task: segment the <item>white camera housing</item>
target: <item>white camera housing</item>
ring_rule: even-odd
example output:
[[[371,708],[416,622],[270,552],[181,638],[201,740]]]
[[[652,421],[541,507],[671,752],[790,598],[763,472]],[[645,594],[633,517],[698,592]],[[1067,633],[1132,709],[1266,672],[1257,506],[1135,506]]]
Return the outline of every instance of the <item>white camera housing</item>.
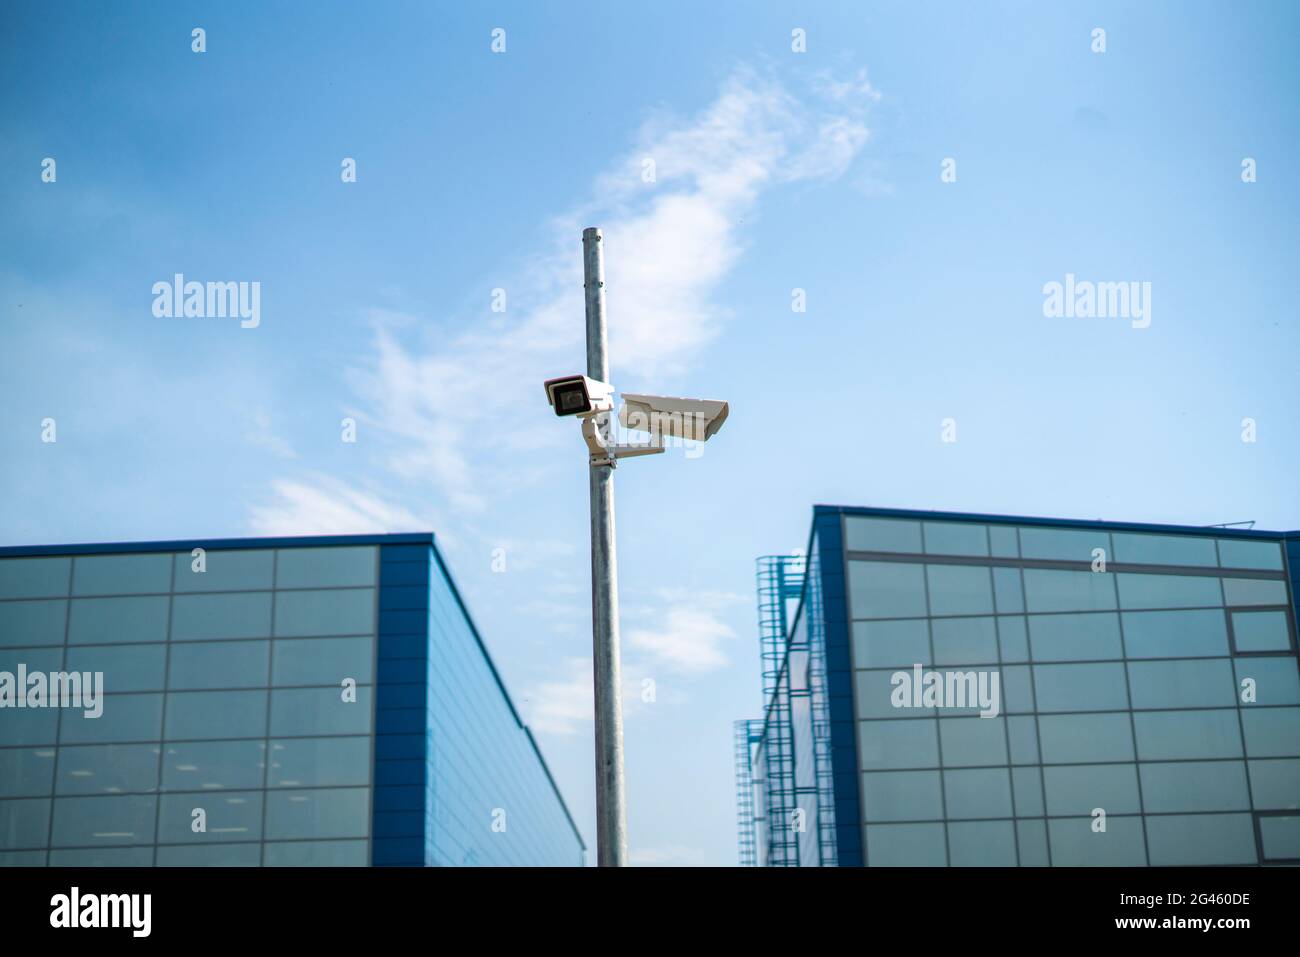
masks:
[[[544,384],[549,404],[554,408],[556,416],[567,416],[571,415],[587,418],[612,411],[614,387],[607,383],[592,379],[584,375],[570,375],[547,380]]]
[[[655,438],[670,436],[686,440],[705,441],[716,434],[726,420],[729,412],[728,402],[723,401],[624,393],[622,406],[619,412],[619,421],[623,428],[650,433]]]

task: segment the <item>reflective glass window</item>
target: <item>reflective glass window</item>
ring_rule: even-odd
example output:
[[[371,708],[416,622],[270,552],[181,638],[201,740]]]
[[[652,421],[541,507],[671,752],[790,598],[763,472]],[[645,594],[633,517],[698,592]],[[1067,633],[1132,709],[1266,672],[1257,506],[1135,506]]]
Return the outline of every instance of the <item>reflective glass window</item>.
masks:
[[[1087,816],[1048,820],[1048,828],[1053,866],[1120,866],[1124,867],[1143,866],[1147,864],[1141,817],[1112,817],[1108,815],[1106,832],[1097,833],[1092,830],[1093,818]]]
[[[168,695],[166,718],[166,737],[173,740],[245,737],[264,737],[266,730],[267,691],[196,691],[192,692],[173,692]]]
[[[375,591],[371,589],[343,589],[337,590],[276,592],[275,633],[277,637],[360,634],[372,634],[375,630]]]
[[[1256,611],[1252,612],[1233,612],[1231,617],[1235,648],[1237,652],[1281,651],[1290,650],[1290,640],[1286,613],[1282,611]]]
[[[356,688],[355,700],[344,701],[341,687],[272,690],[271,711],[271,734],[277,736],[365,734],[371,730],[372,696],[370,687],[361,686]]]
[[[939,771],[901,771],[897,772],[871,772],[863,775],[863,804],[865,820],[873,822],[943,819],[942,795]]]
[[[1241,712],[1242,728],[1244,732],[1247,755],[1251,757],[1279,757],[1300,755],[1300,707],[1246,709]]]
[[[1284,581],[1275,579],[1244,579],[1224,578],[1223,583],[1226,604],[1230,606],[1273,605],[1285,605],[1288,601],[1286,585]]]
[[[69,590],[71,559],[64,557],[39,557],[35,558],[10,558],[0,559],[0,599],[23,598],[42,598],[66,596]]]
[[[54,748],[0,748],[0,798],[47,796],[51,790],[54,766]]]
[[[49,866],[54,867],[150,867],[153,863],[154,848],[150,847],[105,847],[54,849],[50,852]],[[42,859],[37,866],[45,863]]]
[[[1274,657],[1248,656],[1234,659],[1239,694],[1243,680],[1249,678],[1254,681],[1255,701],[1250,703],[1243,702],[1242,706],[1300,704],[1300,672],[1297,668],[1297,660],[1294,656]]]
[[[119,554],[109,555],[76,556],[73,562],[72,595],[124,595],[165,593],[170,590],[171,557],[165,554]]]
[[[994,557],[1009,557],[1013,558],[1019,556],[1019,547],[1016,527],[990,524],[989,529],[991,553]]]
[[[1112,610],[1116,607],[1113,577],[1110,573],[1026,568],[1023,572],[1027,609],[1031,612],[1051,612]]]
[[[951,867],[1011,867],[1017,865],[1016,843],[1012,821],[967,821],[949,823],[948,836]]]
[[[368,735],[351,737],[282,739],[271,742],[271,764],[267,784],[272,787],[317,787],[351,785],[367,785],[370,781],[371,753],[371,739]]]
[[[276,685],[339,685],[344,678],[351,678],[359,684],[370,684],[373,679],[374,637],[365,637],[278,640],[274,642],[272,677]]]
[[[931,615],[989,615],[993,613],[993,602],[990,572],[988,568],[980,566],[929,564],[926,568],[928,582],[930,611]]]
[[[1151,866],[1208,865],[1232,865],[1255,864],[1258,859],[1251,816],[1247,814],[1199,814],[1195,815],[1154,815],[1147,818],[1147,836]]]
[[[164,666],[166,655],[166,645],[161,643],[135,645],[73,646],[68,648],[66,658],[66,671],[102,673],[104,690],[108,692],[161,691],[163,687]]]
[[[914,676],[909,668],[863,670],[855,673],[856,695],[859,716],[866,718],[889,718],[908,719],[935,716],[934,707],[911,707],[911,684]],[[893,677],[901,672],[907,675],[908,683],[900,693],[904,695],[905,707],[894,707],[894,696],[900,685]]]
[[[1245,761],[1192,761],[1143,764],[1139,767],[1146,812],[1189,812],[1251,810]]]
[[[301,790],[273,791],[267,793],[266,837],[270,839],[366,837],[369,832],[369,792],[367,788],[337,788],[321,790]]]
[[[938,766],[938,747],[936,725],[932,719],[915,720],[888,720],[859,722],[860,748],[864,769],[888,769],[929,768]]]
[[[958,523],[924,522],[923,527],[926,554],[938,555],[985,556],[989,554],[988,538],[986,526],[978,524]]]
[[[223,641],[210,642],[176,643],[171,649],[169,687],[175,690],[264,687],[268,684],[269,656],[269,641]]]
[[[172,637],[174,641],[189,641],[215,639],[260,638],[270,637],[272,592],[246,592],[238,593],[179,595],[174,598],[172,617]]]
[[[1256,809],[1300,809],[1300,759],[1267,759],[1263,760],[1252,760],[1248,762],[1253,801]]]
[[[1052,816],[1077,815],[1091,815],[1094,808],[1103,808],[1108,816],[1140,812],[1140,806],[1136,768],[1134,764],[1115,764],[1111,765],[1050,765],[1043,768],[1047,813]]]
[[[1132,761],[1134,756],[1132,731],[1129,713],[1099,713],[1095,714],[1045,715],[1039,716],[1038,723],[1044,763],[1062,764],[1071,763]]]
[[[1150,609],[1213,606],[1221,606],[1223,597],[1218,577],[1187,575],[1166,575],[1119,573],[1117,579],[1121,609]]]
[[[0,646],[27,646],[63,644],[67,603],[63,600],[23,600],[19,601],[0,601]]]
[[[1225,615],[1219,609],[1198,610],[1124,612],[1121,618],[1128,658],[1173,658],[1197,656],[1225,656],[1229,653]]]
[[[1035,705],[1030,668],[1026,666],[1004,666],[1001,669],[1000,692],[1001,700],[1001,710],[1007,713],[1032,713],[1035,709]]]
[[[155,744],[117,744],[119,745],[63,746],[59,752],[57,793],[72,795],[110,794],[153,790],[157,787],[159,747]]]
[[[10,850],[45,846],[49,824],[50,802],[48,798],[36,799],[20,799],[0,800],[0,850]]]
[[[912,521],[869,518],[858,516],[845,516],[846,549],[854,551],[874,551],[918,554],[922,552],[920,524]]]
[[[1123,663],[1034,665],[1035,687],[1039,710],[1043,712],[1072,711],[1099,711],[1128,708],[1128,702],[1124,676]]]
[[[917,824],[890,824],[868,825],[866,829],[866,860],[869,867],[888,867],[945,866],[947,862],[945,827],[943,823],[921,823]]]
[[[1046,822],[1040,820],[1018,820],[1016,824],[1020,863],[1023,867],[1045,867],[1049,865],[1047,846]]]
[[[1272,861],[1300,859],[1300,815],[1266,815],[1259,819],[1264,859]]]
[[[265,744],[263,740],[216,740],[212,741],[169,742],[164,745],[162,786],[164,790],[174,791],[260,788],[263,784]]]
[[[366,840],[343,840],[339,841],[314,841],[268,842],[265,846],[265,867],[363,867],[368,865],[368,848]]]
[[[1111,554],[1110,534],[1106,531],[1090,529],[1074,529],[1043,527],[1022,527],[1020,529],[1020,545],[1023,558],[1093,562],[1093,549],[1102,548],[1107,556]]]
[[[1113,613],[1035,615],[1029,618],[1029,631],[1034,660],[1040,661],[1061,661],[1117,659],[1123,657],[1120,635],[1118,614]]]
[[[1221,706],[1230,707],[1236,702],[1231,665],[1228,659],[1196,659],[1132,662],[1128,665],[1130,690],[1134,707],[1143,709],[1188,708]]]
[[[194,571],[194,559],[189,552],[175,555],[174,592],[200,592],[262,590],[273,588],[274,550],[217,549],[205,551],[203,571]]]
[[[1008,763],[1004,718],[963,717],[939,719],[940,740],[944,765],[948,767],[1003,765]]]
[[[1022,662],[1028,660],[1028,642],[1025,616],[998,616],[997,627],[1002,662]]]
[[[1177,535],[1159,535],[1140,533],[1125,533],[1115,532],[1113,536],[1114,555],[1113,560],[1120,563],[1138,564],[1200,566],[1214,568],[1217,564],[1215,542],[1213,538]]]
[[[994,586],[996,611],[1000,614],[1014,613],[1019,614],[1025,611],[1023,592],[1021,585],[1020,570],[1016,568],[993,567],[992,570]]]
[[[993,617],[963,617],[959,618],[936,618],[931,621],[935,663],[939,665],[956,664],[996,664],[998,660],[997,636]]]
[[[256,843],[217,843],[208,845],[180,845],[159,846],[157,850],[157,865],[161,867],[172,866],[197,867],[201,866],[220,867],[258,867],[261,857],[261,845]]]
[[[903,563],[851,561],[849,565],[849,579],[852,614],[856,618],[891,618],[922,617],[927,614],[924,571],[924,565]]]
[[[1006,719],[1011,759],[1012,764],[1033,764],[1039,761],[1038,743],[1035,719],[1031,717],[1008,716]]]
[[[376,584],[376,550],[373,546],[351,547],[332,546],[320,548],[301,548],[283,549],[278,552],[276,587],[281,589],[356,586],[372,586]]]
[[[1011,792],[1009,771],[1004,768],[979,768],[943,771],[943,775],[947,813],[950,820],[968,818],[1011,817]]]
[[[1200,758],[1233,758],[1242,756],[1241,730],[1235,709],[1184,711],[1134,712],[1134,722],[1139,758],[1143,760],[1158,760]]]
[[[223,791],[210,793],[166,794],[161,797],[158,821],[158,843],[205,843],[259,840],[261,835],[262,805],[262,791],[235,792]],[[193,828],[195,820],[204,820],[206,829],[196,832]],[[203,811],[202,817],[196,816],[194,811]]]
[[[1283,568],[1280,542],[1221,538],[1218,542],[1220,565],[1225,568],[1241,568],[1279,570]]]
[[[109,844],[136,844],[151,843],[154,837],[156,796],[152,795],[121,795],[86,797],[59,797],[53,801],[52,846],[91,846]]]
[[[1044,811],[1041,769],[1036,767],[1015,767],[1011,769],[1015,814],[1020,817],[1033,816],[1042,816]]]
[[[160,642],[166,639],[169,598],[165,596],[131,597],[76,599],[71,602],[68,637],[69,643],[117,643]]]
[[[87,717],[83,709],[62,709],[62,721],[60,739],[62,743],[129,742],[155,741],[159,739],[162,708],[162,694],[107,694],[102,697],[102,713],[96,718]]]

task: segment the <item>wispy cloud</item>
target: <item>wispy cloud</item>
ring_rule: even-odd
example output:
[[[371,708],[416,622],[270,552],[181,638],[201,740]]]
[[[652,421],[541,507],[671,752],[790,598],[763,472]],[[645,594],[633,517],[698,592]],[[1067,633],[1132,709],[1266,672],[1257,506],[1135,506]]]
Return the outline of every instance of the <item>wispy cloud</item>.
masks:
[[[489,324],[448,319],[433,336],[425,319],[384,310],[372,311],[373,344],[369,357],[349,374],[361,407],[356,414],[382,445],[378,465],[397,498],[408,503],[430,496],[422,486],[432,481],[439,502],[466,516],[484,512],[494,497],[537,480],[540,472],[521,469],[522,451],[551,446],[569,437],[551,428],[540,399],[540,382],[549,375],[582,365],[582,272],[577,239],[582,227],[598,221],[605,233],[612,358],[616,384],[625,386],[654,377],[659,384],[689,368],[699,351],[725,327],[729,313],[712,295],[742,254],[741,222],[755,214],[762,192],[790,182],[835,179],[847,171],[867,141],[866,113],[879,96],[862,73],[838,80],[819,73],[797,93],[760,71],[740,67],[724,83],[717,98],[694,117],[656,116],[646,122],[635,144],[598,179],[589,202],[554,219],[549,244],[520,266],[508,288],[511,310]],[[298,507],[307,496],[305,479],[276,485],[272,495],[293,494]],[[368,509],[351,499],[340,507],[350,516],[377,519],[394,511]],[[647,184],[642,175],[647,158],[654,162],[655,180]],[[291,503],[264,506],[259,514],[280,511]],[[514,303],[536,304],[515,311]]]
[[[665,590],[660,593],[663,603],[659,621],[652,627],[633,628],[627,632],[627,645],[630,650],[641,653],[651,665],[686,674],[700,674],[719,669],[729,663],[725,648],[736,636],[735,631],[720,616],[725,608],[745,600],[739,596],[709,591],[692,593],[684,590]]]
[[[421,530],[432,527],[432,523],[401,507],[387,502],[380,494],[363,491],[327,476],[313,475],[301,481],[279,480],[272,484],[273,503],[255,505],[251,510],[250,524],[256,533],[265,535],[344,534]]]

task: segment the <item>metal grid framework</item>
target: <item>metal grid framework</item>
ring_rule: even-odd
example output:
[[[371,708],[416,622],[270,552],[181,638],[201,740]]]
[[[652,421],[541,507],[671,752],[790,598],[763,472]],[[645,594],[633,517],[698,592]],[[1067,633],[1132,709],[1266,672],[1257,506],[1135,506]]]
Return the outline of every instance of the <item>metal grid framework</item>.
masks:
[[[750,867],[757,865],[756,820],[754,794],[753,760],[754,746],[761,737],[763,721],[755,719],[742,719],[734,722],[734,750],[736,786],[739,866]]]
[[[815,785],[817,797],[817,835],[820,866],[838,866],[836,822],[831,753],[831,737],[824,624],[825,618],[818,553],[815,549],[808,565],[807,607],[804,613],[809,617],[806,631],[809,656],[808,681],[812,727]]]

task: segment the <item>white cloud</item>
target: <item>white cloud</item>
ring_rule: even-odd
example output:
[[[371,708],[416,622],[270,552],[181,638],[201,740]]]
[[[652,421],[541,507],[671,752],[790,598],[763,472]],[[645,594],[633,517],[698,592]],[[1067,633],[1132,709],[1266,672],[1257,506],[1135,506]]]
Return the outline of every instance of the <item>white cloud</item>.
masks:
[[[432,523],[399,506],[390,504],[378,495],[367,493],[326,476],[317,475],[305,481],[276,480],[272,485],[274,504],[260,504],[253,507],[250,519],[251,528],[256,534],[274,536],[313,534],[356,534],[427,530],[433,527]]]
[[[539,480],[541,469],[520,467],[521,451],[553,446],[574,437],[554,427],[540,400],[540,382],[549,375],[581,366],[584,353],[580,229],[593,221],[604,229],[613,379],[624,388],[654,377],[657,384],[688,369],[726,323],[729,314],[711,295],[740,257],[744,243],[737,226],[755,214],[762,191],[786,182],[839,178],[860,153],[868,135],[865,114],[879,96],[861,73],[839,82],[823,72],[798,95],[757,70],[741,68],[725,82],[716,100],[691,119],[657,116],[646,123],[635,146],[594,184],[592,201],[554,219],[549,247],[541,250],[507,282],[512,310],[489,323],[433,322],[384,310],[372,311],[373,352],[349,377],[364,407],[355,414],[381,442],[383,470],[397,478],[406,499],[426,495],[419,485],[432,481],[441,502],[466,515],[484,512],[496,496]],[[655,160],[656,182],[642,182],[642,161]],[[301,482],[286,486],[300,499],[306,495]]]
[[[668,845],[662,847],[634,848],[629,851],[630,863],[637,866],[691,866],[703,864],[704,854],[700,849],[679,845]]]
[[[738,596],[714,592],[688,593],[682,590],[668,590],[660,593],[664,603],[663,620],[654,627],[635,628],[627,632],[627,644],[630,649],[644,653],[656,665],[675,671],[691,674],[699,674],[723,668],[729,662],[724,647],[736,637],[735,631],[718,615],[722,609],[744,599]]]
[[[527,722],[534,731],[560,735],[573,735],[593,721],[594,701],[591,660],[586,658],[571,658],[564,662],[564,674],[555,680],[545,681],[528,690],[520,699]]]

